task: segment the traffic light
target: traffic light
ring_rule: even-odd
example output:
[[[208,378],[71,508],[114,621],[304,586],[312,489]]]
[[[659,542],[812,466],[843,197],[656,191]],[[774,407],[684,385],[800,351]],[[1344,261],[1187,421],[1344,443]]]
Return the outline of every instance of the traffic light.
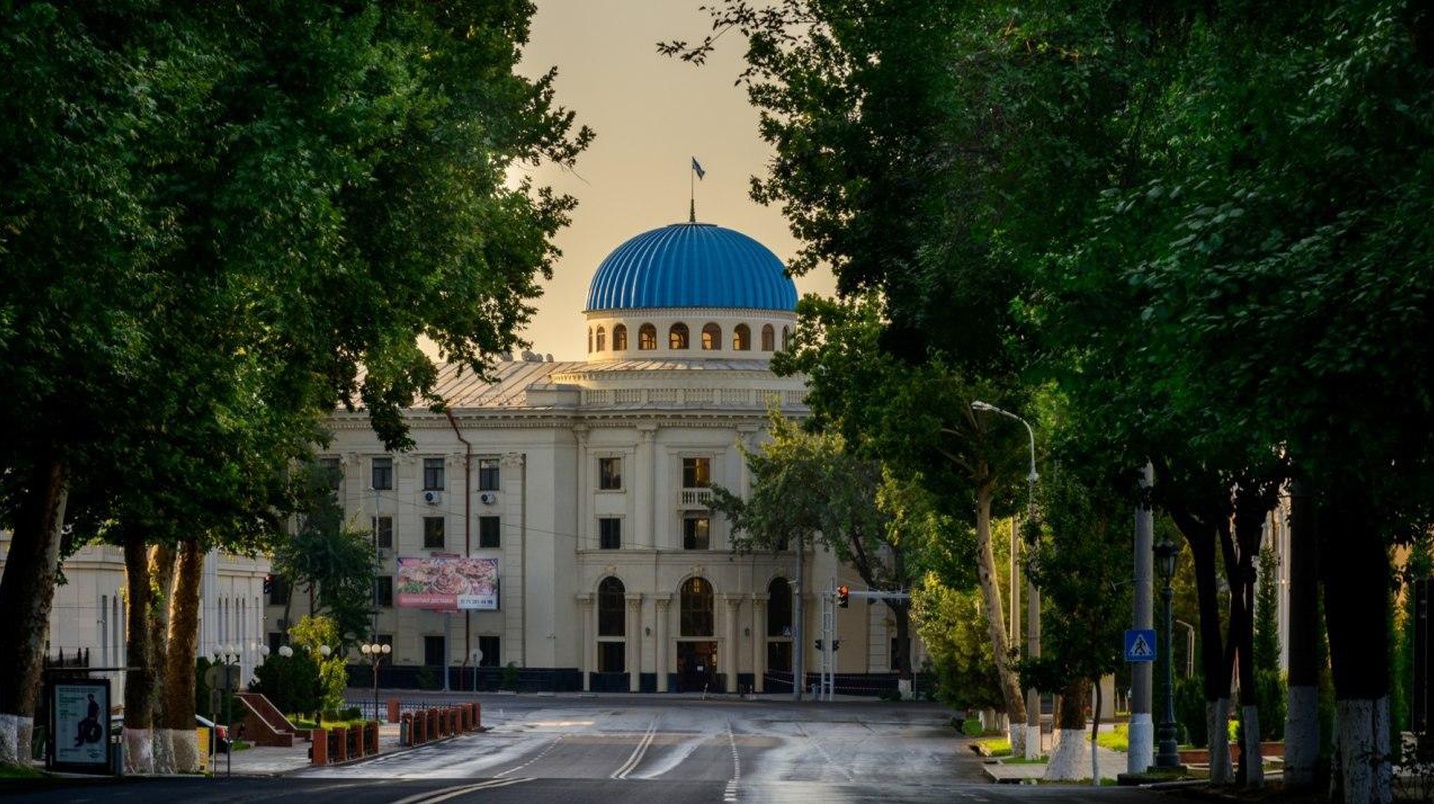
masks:
[[[849,603],[849,590],[847,586],[843,585],[838,587],[837,592],[837,605],[842,608],[847,608]]]
[[[271,592],[273,583],[273,574],[266,574],[263,581],[263,593],[268,594]]]

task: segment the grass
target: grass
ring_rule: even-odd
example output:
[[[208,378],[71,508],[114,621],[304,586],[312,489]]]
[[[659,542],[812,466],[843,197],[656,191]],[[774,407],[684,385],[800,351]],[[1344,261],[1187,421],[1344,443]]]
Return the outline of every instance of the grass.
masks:
[[[1009,741],[1006,737],[981,739],[976,742],[978,752],[985,756],[998,757],[1009,756],[1011,752]]]
[[[1101,747],[1120,752],[1128,752],[1128,724],[1116,723],[1112,731],[1099,731],[1096,737],[1096,744]]]
[[[47,775],[39,770],[30,766],[18,765],[12,765],[0,763],[0,779],[32,779],[45,777]]]

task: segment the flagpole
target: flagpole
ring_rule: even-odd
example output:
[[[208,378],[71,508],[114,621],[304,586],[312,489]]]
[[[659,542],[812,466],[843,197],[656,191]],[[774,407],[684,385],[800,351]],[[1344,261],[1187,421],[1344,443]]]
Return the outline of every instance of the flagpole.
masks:
[[[695,223],[695,189],[696,171],[695,166],[690,168],[689,175],[690,192],[689,193],[690,202],[689,223]]]

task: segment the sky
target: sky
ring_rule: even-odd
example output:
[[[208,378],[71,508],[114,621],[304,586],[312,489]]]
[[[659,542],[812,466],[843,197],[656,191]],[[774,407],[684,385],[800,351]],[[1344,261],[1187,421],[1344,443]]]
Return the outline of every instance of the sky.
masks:
[[[557,235],[556,243],[563,253],[537,304],[538,312],[523,334],[533,351],[562,360],[586,359],[586,331],[582,314],[589,284],[601,260],[628,238],[657,227],[687,221],[692,180],[691,159],[698,159],[706,176],[695,184],[697,220],[738,230],[760,241],[787,263],[798,249],[778,208],[761,206],[749,198],[750,176],[763,174],[771,149],[758,135],[756,110],[749,106],[744,88],[735,85],[745,43],[732,33],[720,39],[718,53],[701,68],[657,53],[656,42],[677,39],[699,41],[710,29],[709,17],[698,7],[709,0],[539,0],[519,72],[534,78],[556,65],[555,102],[577,113],[577,122],[593,128],[597,137],[572,170],[547,166],[527,171],[536,181],[578,198],[571,225]],[[831,293],[835,282],[827,273],[795,279],[799,293]]]

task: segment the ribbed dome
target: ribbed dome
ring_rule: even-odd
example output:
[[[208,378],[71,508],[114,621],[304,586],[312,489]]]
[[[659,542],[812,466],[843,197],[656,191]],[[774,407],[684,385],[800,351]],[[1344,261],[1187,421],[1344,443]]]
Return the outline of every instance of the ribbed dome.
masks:
[[[794,283],[785,275],[783,263],[767,248],[744,234],[711,224],[685,223],[670,225],[635,236],[614,250],[600,265],[591,283],[587,304],[587,311],[632,308],[701,307],[749,308],[794,311],[797,298]]]

